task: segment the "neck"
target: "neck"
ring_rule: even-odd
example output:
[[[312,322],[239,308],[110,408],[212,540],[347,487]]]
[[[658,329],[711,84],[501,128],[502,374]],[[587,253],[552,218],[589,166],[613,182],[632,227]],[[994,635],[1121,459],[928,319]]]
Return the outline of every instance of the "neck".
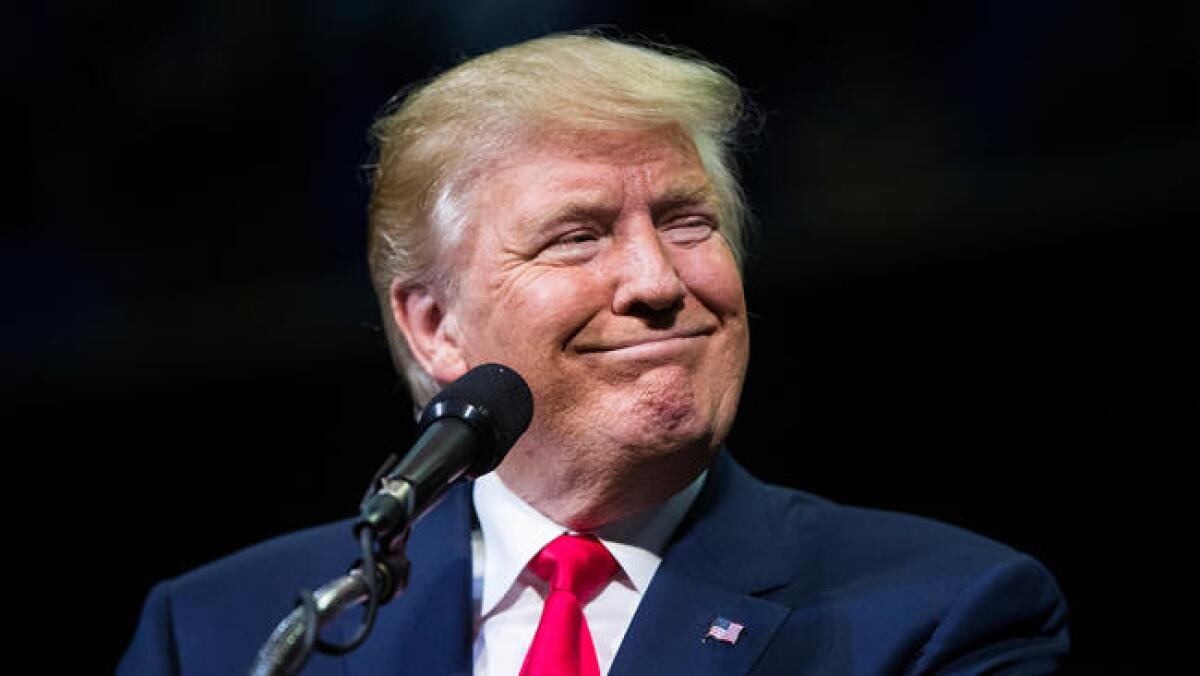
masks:
[[[613,454],[595,453],[587,456],[592,462],[580,464],[547,461],[562,458],[561,454],[514,448],[497,471],[506,486],[523,500],[553,521],[576,531],[590,531],[662,503],[691,483],[708,465],[716,450],[684,451],[651,454],[620,452],[621,458],[611,458]]]

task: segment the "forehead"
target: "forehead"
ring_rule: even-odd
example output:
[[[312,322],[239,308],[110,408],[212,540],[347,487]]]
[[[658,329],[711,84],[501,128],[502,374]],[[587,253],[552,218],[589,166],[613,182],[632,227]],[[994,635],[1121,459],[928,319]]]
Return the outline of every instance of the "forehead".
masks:
[[[667,194],[692,194],[711,197],[711,185],[692,143],[683,134],[669,131],[647,132],[563,133],[547,135],[533,142],[522,145],[479,177],[475,205],[487,210],[502,205],[508,210],[538,210],[563,201],[622,201],[632,191],[651,199]]]

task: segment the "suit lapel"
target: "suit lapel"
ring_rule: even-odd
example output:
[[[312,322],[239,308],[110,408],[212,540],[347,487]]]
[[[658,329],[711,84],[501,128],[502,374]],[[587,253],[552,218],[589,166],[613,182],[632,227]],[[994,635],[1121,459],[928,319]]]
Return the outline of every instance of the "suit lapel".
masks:
[[[648,590],[623,641],[610,674],[614,676],[677,674],[718,674],[736,676],[747,672],[770,642],[776,631],[790,611],[784,606],[746,594],[738,594],[667,569],[660,569]],[[714,620],[723,617],[746,627],[733,644],[706,637]]]
[[[470,528],[471,518],[470,483],[462,482],[450,490],[441,502],[414,527],[407,549],[412,565],[410,581],[407,591],[380,609],[372,635],[361,648],[347,656],[346,673],[369,675],[410,675],[439,674],[470,675],[472,668],[472,634]],[[346,636],[352,631],[343,627],[342,631]]]
[[[610,672],[611,676],[656,675],[671,673],[736,675],[748,672],[790,612],[789,608],[759,596],[788,582],[791,575],[784,550],[790,544],[773,538],[770,513],[753,479],[722,452],[711,468],[706,485],[669,548],[636,613]],[[745,627],[734,643],[704,637],[718,617]]]
[[[749,475],[722,452],[712,466],[703,491],[676,534],[635,615],[610,672],[610,676],[654,675],[670,673],[739,675],[748,672],[768,645],[791,610],[759,596],[790,581],[788,542],[776,542],[762,491]],[[346,675],[389,675],[446,674],[469,676],[472,670],[472,635],[470,526],[472,513],[470,483],[463,482],[451,489],[441,503],[415,526],[407,551],[413,564],[408,592],[380,609],[375,629],[364,645],[346,657]],[[716,618],[724,618],[746,627],[733,644],[704,637]],[[339,633],[349,636],[354,626],[343,623]]]

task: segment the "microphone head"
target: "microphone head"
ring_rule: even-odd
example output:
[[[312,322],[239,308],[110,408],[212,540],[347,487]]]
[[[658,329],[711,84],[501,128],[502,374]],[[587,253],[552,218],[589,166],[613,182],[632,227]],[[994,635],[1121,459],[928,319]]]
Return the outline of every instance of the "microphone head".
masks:
[[[480,441],[480,451],[466,473],[470,478],[475,478],[494,469],[529,426],[533,413],[532,393],[523,378],[511,368],[496,363],[489,363],[475,367],[438,393],[423,410],[418,425],[418,435],[439,419],[450,417],[461,419],[473,428]]]

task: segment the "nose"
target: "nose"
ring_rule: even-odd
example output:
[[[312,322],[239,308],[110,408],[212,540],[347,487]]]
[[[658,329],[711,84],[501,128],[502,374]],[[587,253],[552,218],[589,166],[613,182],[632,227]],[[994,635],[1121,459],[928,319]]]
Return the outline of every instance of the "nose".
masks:
[[[615,314],[660,313],[680,307],[686,294],[686,288],[670,258],[670,254],[653,223],[647,218],[644,222],[631,225],[625,232],[624,242],[614,252],[617,256],[617,280],[612,309]]]

